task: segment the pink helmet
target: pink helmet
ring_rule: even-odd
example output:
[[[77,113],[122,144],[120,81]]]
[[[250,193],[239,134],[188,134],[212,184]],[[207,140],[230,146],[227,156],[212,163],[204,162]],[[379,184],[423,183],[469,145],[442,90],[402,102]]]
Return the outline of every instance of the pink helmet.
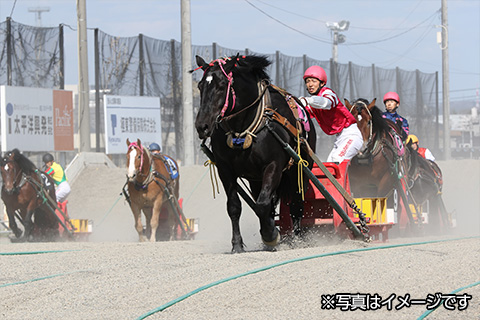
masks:
[[[325,71],[322,67],[315,65],[310,67],[305,71],[303,78],[304,80],[307,78],[315,78],[326,83],[327,83],[327,75]]]
[[[397,102],[399,105],[400,101],[399,96],[396,92],[388,92],[384,95],[383,100],[384,104],[387,100],[393,100]]]

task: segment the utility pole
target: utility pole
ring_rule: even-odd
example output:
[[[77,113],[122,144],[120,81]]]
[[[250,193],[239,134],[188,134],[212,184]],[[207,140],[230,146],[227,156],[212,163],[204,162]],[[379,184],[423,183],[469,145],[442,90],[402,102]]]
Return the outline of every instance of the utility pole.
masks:
[[[79,152],[90,152],[90,122],[89,99],[88,59],[87,42],[86,10],[86,0],[77,0],[77,20],[78,62],[78,125],[79,147]]]
[[[192,76],[189,72],[192,68],[191,27],[190,0],[181,0],[181,32],[182,54],[182,93],[183,115],[184,159],[184,165],[194,165],[194,149],[193,140],[194,134],[193,130],[194,126],[193,121],[193,105]]]
[[[441,12],[442,26],[441,24],[442,30],[442,80],[443,102],[443,131],[444,153],[444,160],[449,160],[451,156],[450,133],[450,124],[449,120],[450,112],[449,89],[449,66],[448,43],[448,28],[447,5],[447,0],[442,0]]]

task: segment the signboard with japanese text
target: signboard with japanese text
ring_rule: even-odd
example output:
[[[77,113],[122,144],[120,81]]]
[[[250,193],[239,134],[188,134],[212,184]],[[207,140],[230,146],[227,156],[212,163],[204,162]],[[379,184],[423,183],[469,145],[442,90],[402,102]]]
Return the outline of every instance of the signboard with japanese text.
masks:
[[[1,148],[3,152],[16,148],[22,151],[58,151],[73,150],[73,121],[72,116],[73,108],[72,93],[67,91],[37,88],[22,87],[0,86]]]
[[[161,126],[160,97],[117,96],[106,95],[104,97],[105,140],[106,154],[125,154],[127,150],[126,142],[127,138],[132,142],[140,139],[143,145],[148,147],[149,143],[156,142],[161,146]]]

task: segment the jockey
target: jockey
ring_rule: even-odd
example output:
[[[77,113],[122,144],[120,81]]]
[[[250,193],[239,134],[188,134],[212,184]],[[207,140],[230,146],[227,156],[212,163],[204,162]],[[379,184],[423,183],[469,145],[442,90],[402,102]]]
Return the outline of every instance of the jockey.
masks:
[[[411,145],[413,149],[419,153],[422,157],[433,162],[435,161],[435,158],[429,149],[425,148],[419,148],[418,143],[419,145],[419,141],[418,138],[414,135],[412,134],[408,136],[407,141],[407,145],[411,140]]]
[[[56,186],[56,198],[59,203],[63,203],[71,191],[71,189],[63,169],[61,165],[55,162],[52,154],[47,153],[43,155],[42,159],[45,164],[46,170],[45,172],[53,178],[55,182]]]
[[[149,146],[149,150],[153,155],[157,155],[161,153],[161,146],[160,148],[159,144],[155,143],[151,143]]]
[[[396,111],[399,106],[400,102],[399,95],[395,92],[388,92],[383,96],[383,101],[385,105],[386,110],[383,114],[382,117],[390,120],[397,124],[399,121],[403,130],[402,135],[402,139],[405,140],[409,133],[409,125],[407,120],[399,115]]]
[[[300,99],[312,118],[315,118],[322,129],[328,135],[336,135],[333,148],[327,158],[327,162],[336,162],[340,163],[344,160],[349,160],[355,156],[362,147],[363,143],[362,135],[357,126],[356,120],[346,107],[340,101],[335,92],[326,86],[327,80],[327,75],[323,68],[315,65],[308,68],[305,72],[303,77],[307,90],[311,96],[309,97],[301,97]]]

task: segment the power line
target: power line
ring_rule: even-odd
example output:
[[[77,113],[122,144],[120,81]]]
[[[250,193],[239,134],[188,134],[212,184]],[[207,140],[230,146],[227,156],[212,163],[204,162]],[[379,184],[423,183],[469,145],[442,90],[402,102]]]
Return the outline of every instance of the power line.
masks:
[[[256,1],[265,5],[271,7],[289,14],[313,21],[322,23],[326,23],[328,21],[313,18],[303,15],[299,14],[295,12],[284,9],[261,0],[256,0]],[[396,28],[387,28],[363,27],[353,25],[349,25],[351,29],[373,30],[387,31],[385,30],[405,30],[410,28],[412,27]]]
[[[17,0],[15,0],[13,5],[12,8],[11,12],[9,17],[11,18],[13,14],[16,4]]]
[[[417,28],[418,28],[427,21],[440,12],[440,9],[439,9],[426,19],[410,28],[393,36],[382,39],[372,41],[355,43],[350,42],[345,45],[363,45],[372,44],[376,43],[383,42],[396,38]],[[324,43],[331,44],[333,43],[327,40],[315,37],[307,34],[297,29],[290,26],[274,17],[258,7],[253,4],[248,0],[244,0],[246,2],[257,10],[271,19],[275,21],[292,30],[310,38]],[[314,21],[325,22],[320,20],[316,20]],[[262,3],[262,1],[256,0]],[[304,16],[299,15],[303,18]]]
[[[317,41],[329,44],[332,44],[332,42],[328,40],[320,38],[315,37],[307,34],[297,29],[292,27],[277,19],[270,15],[253,4],[248,0],[245,0],[245,2],[246,2],[257,10],[259,11],[271,19],[290,29],[307,37]]]
[[[392,36],[382,39],[373,41],[354,43],[350,43],[346,44],[347,46],[358,45],[362,45],[378,43],[387,41],[398,37],[413,30],[417,28],[424,23],[432,18],[432,17],[440,12],[440,10],[437,10],[430,16],[426,19],[414,26],[408,29],[407,30]]]

